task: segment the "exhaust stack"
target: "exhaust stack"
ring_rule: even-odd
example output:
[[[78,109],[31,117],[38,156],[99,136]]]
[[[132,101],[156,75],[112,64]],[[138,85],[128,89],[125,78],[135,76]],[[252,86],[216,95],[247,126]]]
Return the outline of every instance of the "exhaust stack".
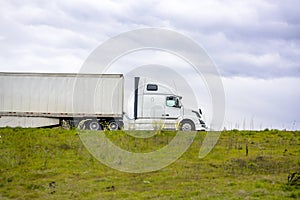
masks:
[[[135,90],[134,95],[134,119],[137,119],[138,111],[138,90],[140,77],[135,77],[134,80],[134,92]]]

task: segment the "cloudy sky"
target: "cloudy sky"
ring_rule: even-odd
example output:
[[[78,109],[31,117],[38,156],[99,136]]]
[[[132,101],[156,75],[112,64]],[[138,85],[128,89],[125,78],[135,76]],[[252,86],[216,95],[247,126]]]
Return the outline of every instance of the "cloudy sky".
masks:
[[[165,28],[183,34],[197,42],[207,53],[217,66],[224,86],[226,101],[226,114],[224,124],[225,128],[254,129],[274,128],[283,129],[300,129],[300,35],[300,6],[298,1],[294,0],[281,1],[277,0],[264,1],[260,0],[246,1],[221,0],[203,1],[88,1],[81,0],[69,1],[36,1],[0,0],[0,71],[39,72],[78,72],[89,54],[98,46],[110,38],[131,30],[149,27]],[[210,119],[209,108],[205,108],[206,103],[203,103],[207,119]],[[145,60],[141,63],[146,64]]]

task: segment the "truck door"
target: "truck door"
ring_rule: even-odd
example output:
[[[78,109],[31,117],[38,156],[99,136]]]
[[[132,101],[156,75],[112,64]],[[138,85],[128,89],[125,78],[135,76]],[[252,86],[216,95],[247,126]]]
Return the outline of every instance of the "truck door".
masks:
[[[165,109],[164,118],[169,119],[176,119],[180,116],[181,112],[181,108],[180,101],[179,97],[173,96],[167,96],[166,99],[166,104]]]
[[[160,95],[145,95],[143,96],[144,100],[143,98],[142,118],[159,119],[163,117],[164,115],[164,108],[165,100],[164,96]]]

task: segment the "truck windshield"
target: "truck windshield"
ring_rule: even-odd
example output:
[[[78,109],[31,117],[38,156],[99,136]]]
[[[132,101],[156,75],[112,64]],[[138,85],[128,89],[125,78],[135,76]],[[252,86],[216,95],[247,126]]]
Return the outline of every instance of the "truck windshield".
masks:
[[[166,98],[166,105],[169,107],[175,107],[180,108],[180,102],[178,97],[170,96]]]

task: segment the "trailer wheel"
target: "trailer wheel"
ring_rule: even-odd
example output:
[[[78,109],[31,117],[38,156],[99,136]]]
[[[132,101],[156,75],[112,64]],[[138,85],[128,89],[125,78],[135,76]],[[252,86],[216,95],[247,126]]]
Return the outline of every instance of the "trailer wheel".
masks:
[[[109,130],[113,130],[114,131],[119,130],[119,123],[116,121],[113,120],[109,121],[109,128],[108,126]]]
[[[92,130],[96,131],[101,129],[101,127],[100,123],[96,120],[91,120],[87,122],[87,128],[88,130]]]
[[[195,131],[195,126],[193,122],[189,120],[183,120],[180,124],[180,129],[183,131]]]

